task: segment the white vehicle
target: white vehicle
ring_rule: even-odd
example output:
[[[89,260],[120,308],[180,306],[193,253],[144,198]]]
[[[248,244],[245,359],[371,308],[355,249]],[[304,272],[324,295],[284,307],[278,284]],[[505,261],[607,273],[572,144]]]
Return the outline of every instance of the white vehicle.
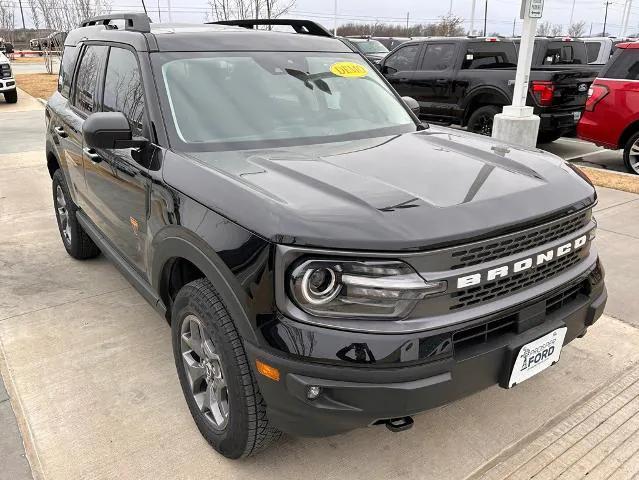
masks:
[[[16,84],[15,78],[13,78],[11,66],[9,60],[4,54],[0,52],[0,93],[4,94],[5,101],[8,103],[16,103],[18,99]]]
[[[594,65],[605,65],[615,51],[615,46],[619,43],[626,41],[632,41],[635,39],[623,39],[612,37],[592,37],[590,38],[582,38],[586,43],[588,58],[588,63]]]

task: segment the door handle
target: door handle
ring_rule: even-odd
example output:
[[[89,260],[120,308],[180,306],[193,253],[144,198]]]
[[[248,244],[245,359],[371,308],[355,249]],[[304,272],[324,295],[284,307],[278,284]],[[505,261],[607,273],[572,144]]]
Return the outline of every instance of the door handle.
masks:
[[[448,84],[448,80],[444,79],[437,79],[436,82],[437,84],[444,85]]]
[[[407,77],[402,77],[398,79],[398,82],[405,83],[409,81],[411,79]]]
[[[59,126],[54,128],[55,133],[59,136],[59,137],[64,138],[68,137],[68,135],[65,131],[63,127]]]
[[[102,161],[102,157],[94,150],[91,148],[89,148],[88,147],[83,149],[84,154],[94,163],[99,163]]]

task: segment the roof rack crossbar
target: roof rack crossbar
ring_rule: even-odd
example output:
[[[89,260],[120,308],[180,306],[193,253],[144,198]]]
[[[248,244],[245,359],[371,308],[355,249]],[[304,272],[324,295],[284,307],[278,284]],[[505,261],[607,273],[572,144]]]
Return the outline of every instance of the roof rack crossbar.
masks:
[[[328,37],[334,37],[329,31],[319,24],[310,20],[288,19],[281,19],[250,19],[207,22],[209,24],[214,24],[235,26],[252,29],[260,25],[283,25],[290,26],[294,29],[296,33]]]
[[[80,25],[82,27],[98,25],[105,25],[103,26],[111,25],[114,20],[125,20],[125,30],[134,31],[144,33],[149,33],[151,30],[149,17],[143,13],[113,13],[115,14],[110,14],[92,17],[82,21]]]

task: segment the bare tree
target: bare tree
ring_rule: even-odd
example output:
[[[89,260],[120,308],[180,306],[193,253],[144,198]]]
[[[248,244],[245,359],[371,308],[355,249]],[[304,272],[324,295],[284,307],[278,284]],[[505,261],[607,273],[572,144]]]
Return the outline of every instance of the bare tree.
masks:
[[[29,6],[31,10],[34,25],[38,28],[45,28],[65,32],[77,27],[82,20],[94,16],[111,12],[111,3],[107,0],[96,2],[92,0],[29,0]]]
[[[579,22],[574,23],[569,27],[568,31],[568,35],[571,37],[575,37],[576,38],[581,37],[585,34],[586,30],[586,23],[585,21],[581,21]]]
[[[544,22],[539,23],[537,29],[537,35],[542,36],[549,36],[552,27],[551,23],[547,21],[542,21]]]
[[[554,24],[551,28],[551,36],[560,36],[563,30],[563,29],[562,25],[558,24]]]
[[[256,18],[277,18],[289,12],[295,4],[296,0],[208,0],[210,10],[207,14],[207,19],[212,20],[251,19]]]

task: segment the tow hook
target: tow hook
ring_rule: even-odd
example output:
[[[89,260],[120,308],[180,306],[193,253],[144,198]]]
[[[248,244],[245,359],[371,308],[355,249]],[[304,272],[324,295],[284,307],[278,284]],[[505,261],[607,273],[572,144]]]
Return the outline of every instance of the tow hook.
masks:
[[[386,420],[384,424],[388,430],[395,433],[409,430],[413,426],[414,422],[413,418],[409,416],[399,418],[395,418]]]

